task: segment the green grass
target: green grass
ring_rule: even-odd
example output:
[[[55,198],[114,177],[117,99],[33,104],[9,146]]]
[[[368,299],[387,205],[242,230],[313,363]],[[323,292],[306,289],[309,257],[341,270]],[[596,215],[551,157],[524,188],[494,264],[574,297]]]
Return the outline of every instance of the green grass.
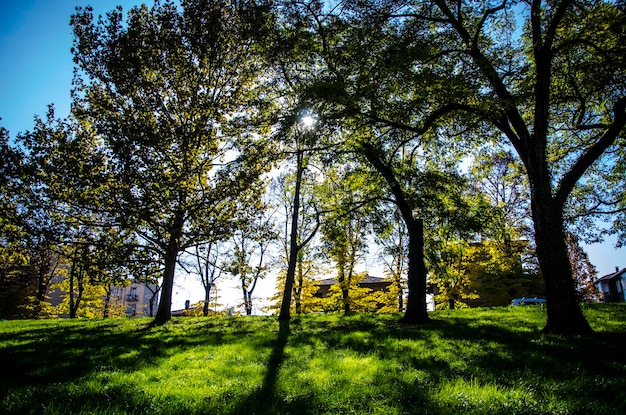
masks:
[[[294,318],[289,326],[280,327],[274,317],[179,318],[160,328],[148,329],[146,319],[13,321],[0,322],[0,414],[423,414],[626,414],[626,304],[585,306],[585,314],[598,334],[589,338],[568,338],[538,333],[545,323],[545,309],[530,307],[441,311],[432,314],[433,323],[419,328],[395,324],[400,315],[310,315]]]

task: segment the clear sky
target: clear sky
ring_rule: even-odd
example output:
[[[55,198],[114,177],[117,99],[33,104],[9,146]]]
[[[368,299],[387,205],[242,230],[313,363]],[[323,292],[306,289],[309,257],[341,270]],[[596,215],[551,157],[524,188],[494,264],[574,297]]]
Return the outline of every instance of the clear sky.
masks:
[[[54,103],[57,116],[62,117],[68,115],[73,67],[72,57],[70,51],[72,44],[72,33],[69,25],[70,17],[77,6],[93,5],[95,15],[104,14],[121,4],[125,11],[143,2],[139,0],[0,0],[0,119],[0,124],[10,131],[10,137],[32,128],[34,115],[45,116],[48,104]],[[586,247],[592,262],[596,267],[600,276],[614,271],[615,267],[626,267],[626,248],[616,250],[613,246],[614,239],[604,243]]]
[[[45,116],[49,104],[54,103],[57,110],[57,115],[62,117],[68,114],[73,67],[72,57],[70,52],[73,38],[69,21],[77,6],[84,7],[91,4],[94,8],[94,14],[105,14],[119,4],[126,10],[142,2],[138,0],[0,0],[0,111],[1,123],[13,137],[18,133],[32,128],[34,115]]]

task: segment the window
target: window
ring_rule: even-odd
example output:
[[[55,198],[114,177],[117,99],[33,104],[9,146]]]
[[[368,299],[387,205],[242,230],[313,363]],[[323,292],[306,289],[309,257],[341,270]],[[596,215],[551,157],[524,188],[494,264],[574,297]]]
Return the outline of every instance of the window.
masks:
[[[128,301],[138,301],[137,288],[137,287],[132,286],[134,287],[130,287],[130,289],[126,299]]]

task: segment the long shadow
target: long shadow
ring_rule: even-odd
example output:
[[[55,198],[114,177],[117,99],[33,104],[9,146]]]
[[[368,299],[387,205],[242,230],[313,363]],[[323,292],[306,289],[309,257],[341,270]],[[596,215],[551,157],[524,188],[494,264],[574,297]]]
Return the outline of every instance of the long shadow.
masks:
[[[55,392],[66,392],[62,385],[99,371],[127,371],[140,370],[147,365],[159,365],[161,360],[188,348],[246,342],[250,347],[269,352],[262,380],[248,395],[242,391],[233,399],[218,403],[216,397],[204,406],[212,413],[236,415],[240,414],[333,413],[323,406],[328,402],[323,391],[316,390],[306,391],[307,385],[296,379],[285,379],[285,367],[289,373],[298,356],[287,351],[308,347],[319,357],[328,353],[329,363],[325,368],[335,372],[343,369],[331,367],[335,353],[372,358],[376,362],[390,363],[389,369],[379,372],[373,390],[382,382],[391,396],[357,399],[362,406],[356,413],[371,413],[379,401],[392,402],[404,413],[463,413],[461,404],[443,407],[429,395],[443,385],[460,380],[468,383],[496,385],[502,394],[529,388],[535,397],[554,395],[568,408],[581,408],[571,413],[626,413],[626,356],[623,352],[626,336],[625,332],[601,333],[591,338],[562,338],[506,326],[451,317],[422,326],[408,326],[358,316],[345,319],[326,317],[296,319],[270,328],[268,319],[264,324],[265,332],[256,333],[249,320],[235,318],[231,320],[186,322],[183,331],[175,331],[172,327],[157,330],[125,329],[115,322],[101,324],[88,328],[81,324],[62,324],[57,327],[36,324],[12,333],[0,332],[0,413],[3,399],[11,399],[9,394],[16,389],[22,398],[29,396],[30,402],[23,401],[11,407],[8,413],[39,413],[27,404],[57,399]],[[76,401],[89,403],[90,410],[113,404],[124,414],[124,397],[108,402],[107,394],[90,391],[94,395],[72,396]],[[136,395],[132,409],[150,408],[152,398],[131,389],[119,389],[109,393],[121,396]],[[304,393],[283,397],[281,386],[286,380],[302,386]],[[179,414],[190,413],[181,405],[158,413]],[[573,377],[590,384],[581,390],[580,381],[572,383]],[[403,376],[403,369],[420,375],[413,377]],[[541,413],[541,409],[529,408],[527,413]],[[20,392],[21,387],[29,388],[31,395]],[[504,408],[491,413],[506,413]],[[485,405],[473,411],[487,410]],[[449,347],[448,354],[439,353]]]
[[[407,413],[452,413],[454,408],[441,407],[426,394],[420,394],[420,390],[431,388],[437,389],[438,385],[461,381],[467,383],[497,385],[502,393],[529,388],[534,390],[534,396],[555,395],[558,400],[570,408],[580,408],[577,413],[617,413],[626,410],[626,402],[620,398],[626,395],[622,389],[626,384],[626,356],[622,353],[626,333],[606,333],[590,337],[570,338],[543,334],[538,331],[524,332],[516,329],[485,323],[478,324],[463,319],[448,318],[420,326],[407,326],[390,323],[386,325],[357,320],[347,321],[342,324],[326,326],[323,320],[306,322],[309,330],[292,332],[289,342],[293,348],[314,344],[322,337],[327,350],[351,350],[358,355],[375,356],[381,361],[400,362],[403,367],[419,370],[424,376],[423,381],[407,382],[395,373],[383,373],[384,382],[402,385],[396,399]],[[541,413],[542,409],[528,408],[528,413]],[[579,382],[595,381],[582,389]],[[447,347],[449,359],[439,353]],[[416,351],[412,340],[421,345],[421,349]],[[435,354],[428,350],[439,350]],[[599,401],[595,396],[603,396]],[[463,411],[460,403],[458,410]]]
[[[267,368],[264,379],[260,388],[256,390],[245,398],[239,401],[231,413],[233,415],[246,414],[273,414],[280,413],[280,398],[277,392],[277,382],[280,368],[285,358],[285,349],[291,333],[289,321],[279,321],[279,331],[272,347],[272,350],[267,363]]]

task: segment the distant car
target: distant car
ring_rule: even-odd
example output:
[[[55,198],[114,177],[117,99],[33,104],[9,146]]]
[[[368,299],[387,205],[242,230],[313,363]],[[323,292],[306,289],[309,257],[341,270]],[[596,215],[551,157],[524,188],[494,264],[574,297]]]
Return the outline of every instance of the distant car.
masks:
[[[545,298],[535,297],[531,298],[524,297],[520,298],[517,298],[512,300],[511,305],[515,306],[526,305],[542,305],[546,303],[546,299]]]

